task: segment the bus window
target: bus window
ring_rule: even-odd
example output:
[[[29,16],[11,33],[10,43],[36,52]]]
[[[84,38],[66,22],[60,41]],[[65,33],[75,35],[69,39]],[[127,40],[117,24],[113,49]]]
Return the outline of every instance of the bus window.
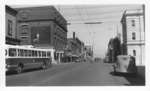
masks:
[[[32,49],[32,57],[34,57],[34,51]]]
[[[10,48],[9,51],[9,56],[17,56],[16,49],[12,48]]]
[[[35,57],[39,56],[37,55],[38,53],[36,50],[35,53]]]
[[[32,55],[32,51],[30,49],[28,52],[28,56],[31,57]]]
[[[26,50],[24,50],[24,56],[28,56],[28,51]]]
[[[49,52],[47,52],[47,57],[51,57],[51,53]]]
[[[32,50],[34,51],[32,51],[32,56],[35,57],[37,56],[37,51]]]
[[[18,56],[23,56],[23,50],[22,49],[18,49]]]
[[[23,51],[24,50],[20,49],[20,54],[19,52],[20,56],[25,56],[23,55]]]
[[[20,49],[17,49],[18,53],[18,56],[20,56]]]
[[[41,51],[38,51],[38,56],[41,57]]]
[[[9,55],[8,54],[6,48],[5,51],[5,56]]]
[[[42,53],[42,57],[46,57],[46,52],[43,51]]]

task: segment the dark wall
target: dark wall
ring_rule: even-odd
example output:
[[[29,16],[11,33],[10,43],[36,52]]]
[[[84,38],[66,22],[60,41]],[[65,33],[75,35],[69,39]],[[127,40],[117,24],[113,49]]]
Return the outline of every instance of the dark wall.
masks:
[[[33,45],[36,44],[40,45],[40,44],[44,45],[42,44],[51,45],[51,37],[50,26],[39,26],[37,27],[32,27],[31,30],[31,42]],[[38,36],[39,36],[39,37],[38,38]]]

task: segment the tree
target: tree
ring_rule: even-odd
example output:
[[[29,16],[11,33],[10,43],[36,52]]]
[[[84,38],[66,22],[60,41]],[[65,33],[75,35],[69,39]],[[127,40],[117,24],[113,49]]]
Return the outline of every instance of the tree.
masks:
[[[117,58],[117,56],[121,54],[121,43],[119,38],[117,37],[116,36],[113,40],[113,62],[116,62]]]

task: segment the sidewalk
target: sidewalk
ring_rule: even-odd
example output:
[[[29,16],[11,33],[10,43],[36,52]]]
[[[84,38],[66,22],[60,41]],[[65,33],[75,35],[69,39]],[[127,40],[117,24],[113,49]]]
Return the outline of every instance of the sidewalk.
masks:
[[[137,73],[137,75],[136,76],[124,73],[118,73],[116,76],[113,72],[113,67],[112,70],[111,75],[113,75],[113,76],[118,78],[119,77],[124,77],[129,83],[128,84],[124,84],[124,85],[131,86],[145,86],[145,79],[143,79],[143,77]],[[105,65],[109,67],[113,65],[110,63],[104,63]],[[143,70],[143,67],[139,67],[138,70],[141,69],[139,72],[142,71],[141,74],[143,75],[143,71],[142,70]]]
[[[143,79],[145,80],[145,66],[137,66],[138,73],[138,77],[139,76]]]

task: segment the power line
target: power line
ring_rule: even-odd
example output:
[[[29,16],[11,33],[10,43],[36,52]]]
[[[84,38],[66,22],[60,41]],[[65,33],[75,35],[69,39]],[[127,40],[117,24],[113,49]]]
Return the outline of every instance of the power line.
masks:
[[[99,21],[94,21],[82,22],[81,21],[75,22],[71,21],[73,22],[69,22],[66,24],[71,25],[84,25],[90,23],[90,22],[93,23],[93,25],[103,24],[104,24],[108,23],[106,24],[111,23],[116,23],[114,22],[118,23],[121,22],[117,20],[115,21],[105,21],[98,23]],[[96,22],[97,22],[97,23],[96,23]],[[94,24],[94,23],[95,23],[95,24]]]

